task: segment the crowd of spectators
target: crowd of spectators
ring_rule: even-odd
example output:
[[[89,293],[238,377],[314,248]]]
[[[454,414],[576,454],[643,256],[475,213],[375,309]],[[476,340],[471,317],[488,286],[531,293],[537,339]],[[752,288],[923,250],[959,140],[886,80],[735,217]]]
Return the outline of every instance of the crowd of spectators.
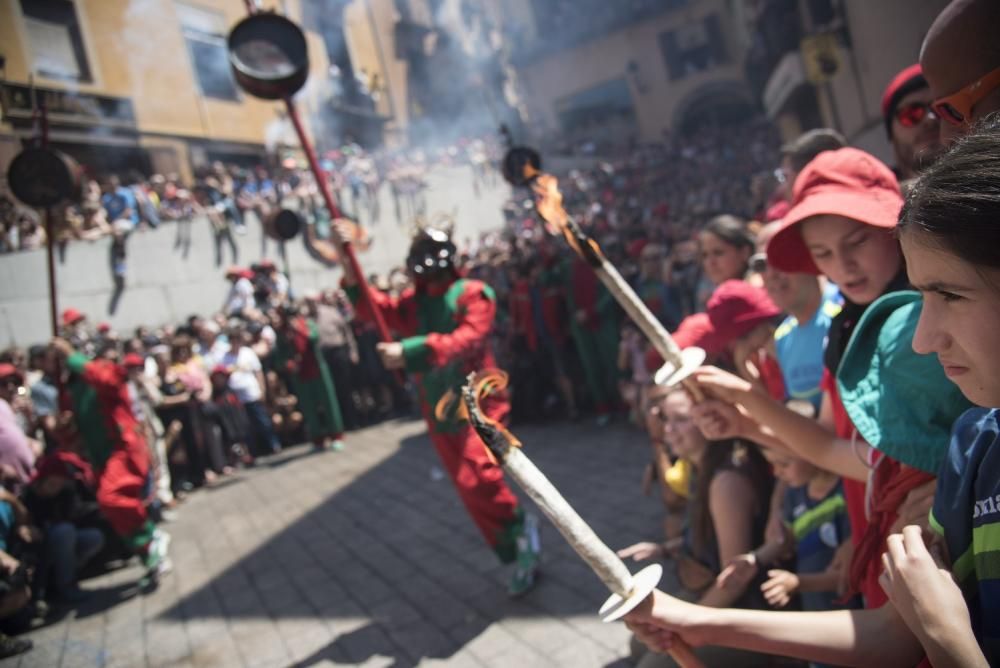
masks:
[[[145,176],[137,172],[84,178],[81,200],[55,212],[54,234],[57,245],[115,237],[120,239],[137,230],[155,229],[166,223],[177,223],[179,244],[190,243],[190,224],[196,219],[207,219],[217,240],[236,248],[231,235],[245,232],[248,222],[265,220],[282,205],[306,211],[313,216],[326,216],[316,186],[303,158],[287,157],[273,164],[239,165],[216,161],[197,170],[192,183],[184,183],[179,174],[154,174]],[[497,142],[468,137],[452,145],[432,150],[366,150],[352,143],[324,155],[320,164],[336,197],[349,215],[369,226],[382,220],[379,192],[385,186],[392,198],[394,219],[400,226],[426,213],[427,171],[440,166],[458,166],[471,168],[476,192],[496,173],[489,167],[499,159]],[[46,228],[35,210],[20,205],[10,195],[0,192],[0,253],[45,248]]]
[[[763,121],[713,128],[562,175],[562,201],[682,348],[699,347],[708,358],[684,386],[656,383],[662,361],[582,260],[536,214],[540,193],[514,189],[503,230],[461,242],[459,273],[491,284],[499,306],[492,341],[501,365],[510,371],[514,423],[556,417],[607,422],[627,418],[648,436],[650,460],[641,481],[664,501],[663,534],[620,550],[622,558],[663,561],[677,572],[670,593],[658,591],[625,618],[635,637],[633,660],[642,668],[677,665],[666,653],[683,640],[709,666],[767,666],[783,655],[818,665],[991,665],[997,662],[997,521],[998,366],[992,334],[1000,307],[997,293],[1000,144],[998,55],[991,34],[1000,12],[987,0],[951,4],[930,30],[921,67],[909,67],[888,83],[881,110],[896,159],[894,170],[829,128],[808,131],[782,147]],[[272,263],[226,271],[232,289],[218,314],[121,338],[69,308],[62,337],[27,352],[8,351],[0,361],[0,466],[7,491],[0,498],[0,617],[43,612],[45,599],[71,603],[85,594],[75,582],[78,568],[115,540],[102,515],[57,514],[45,499],[56,490],[84,503],[94,491],[84,427],[59,401],[59,390],[89,357],[127,370],[133,416],[141,416],[152,461],[150,509],[161,520],[184,494],[291,444],[311,441],[319,451],[344,447],[343,432],[410,409],[409,388],[381,367],[371,326],[354,317],[342,291],[296,296]],[[376,288],[399,295],[412,288],[405,269],[370,278]],[[4,636],[0,649],[13,654],[19,640]]]

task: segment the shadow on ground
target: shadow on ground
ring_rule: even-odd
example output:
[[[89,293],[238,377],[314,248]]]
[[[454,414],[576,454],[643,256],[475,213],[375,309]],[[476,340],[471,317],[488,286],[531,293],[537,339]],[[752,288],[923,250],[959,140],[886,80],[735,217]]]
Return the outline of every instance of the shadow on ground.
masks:
[[[175,570],[154,594],[136,597],[106,612],[105,651],[126,651],[111,644],[117,632],[123,638],[141,634],[147,664],[220,665],[235,657],[234,665],[301,666],[348,664],[411,666],[433,658],[455,665],[507,665],[624,666],[628,632],[620,625],[603,625],[595,615],[608,593],[544,518],[542,574],[535,591],[515,601],[505,594],[508,572],[482,540],[445,475],[420,422],[396,422],[349,435],[346,452],[313,454],[309,446],[296,447],[263,466],[239,474],[240,481],[194,497],[182,508],[180,520],[167,527],[174,537]],[[640,495],[640,478],[649,455],[645,440],[632,428],[616,426],[601,430],[583,422],[516,429],[528,454],[610,546],[620,547],[658,535],[661,507],[657,499]],[[95,598],[115,604],[134,593],[124,586]],[[67,650],[76,637],[72,629],[62,641]],[[20,665],[44,665],[32,659]],[[94,600],[96,611],[108,607]]]

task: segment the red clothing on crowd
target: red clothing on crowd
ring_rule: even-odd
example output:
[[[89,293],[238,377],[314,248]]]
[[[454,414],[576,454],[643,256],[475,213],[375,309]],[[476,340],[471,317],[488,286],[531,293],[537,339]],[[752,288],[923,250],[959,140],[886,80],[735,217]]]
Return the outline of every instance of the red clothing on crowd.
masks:
[[[856,546],[867,529],[868,522],[865,510],[865,502],[866,486],[864,482],[843,478],[843,491],[851,526],[851,542]],[[825,368],[820,387],[831,397],[835,433],[839,438],[850,439],[855,435],[855,429],[840,399],[834,376]]]
[[[531,282],[527,279],[517,279],[511,289],[509,306],[510,324],[512,334],[524,337],[530,351],[535,352],[538,348],[538,333],[536,329],[533,314],[531,296]]]
[[[88,444],[92,447],[105,448],[107,457],[99,471],[97,500],[102,511],[115,531],[138,547],[146,543],[151,534],[144,494],[150,468],[150,455],[143,428],[134,415],[127,385],[127,372],[124,367],[108,360],[101,359],[90,361],[81,353],[68,356],[67,364],[97,395],[97,410],[103,422],[105,442]]]

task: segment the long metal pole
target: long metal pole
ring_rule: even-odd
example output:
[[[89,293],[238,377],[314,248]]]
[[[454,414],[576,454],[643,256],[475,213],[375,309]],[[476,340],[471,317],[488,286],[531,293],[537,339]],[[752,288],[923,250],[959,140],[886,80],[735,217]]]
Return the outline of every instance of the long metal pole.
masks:
[[[293,124],[296,133],[316,183],[332,221],[343,216],[333,198],[325,174],[319,164],[311,142],[308,137],[292,97],[288,96],[284,100],[287,113]],[[368,306],[382,341],[390,342],[394,340],[382,314],[372,298],[371,289],[357,259],[350,242],[339,243],[338,235],[333,234],[334,242],[337,246],[342,260],[346,261],[354,275],[363,300]],[[243,0],[249,15],[253,15],[260,11],[259,3],[255,0]]]
[[[284,99],[288,115],[292,122],[318,187],[332,220],[343,217],[333,198],[324,172],[320,167],[314,150],[308,138],[293,100],[289,97]],[[347,262],[354,276],[362,296],[370,310],[381,339],[387,342],[394,341],[381,311],[376,305],[371,293],[371,288],[360,267],[352,246],[349,242],[339,244],[342,258]],[[332,238],[337,239],[339,235],[333,234]]]

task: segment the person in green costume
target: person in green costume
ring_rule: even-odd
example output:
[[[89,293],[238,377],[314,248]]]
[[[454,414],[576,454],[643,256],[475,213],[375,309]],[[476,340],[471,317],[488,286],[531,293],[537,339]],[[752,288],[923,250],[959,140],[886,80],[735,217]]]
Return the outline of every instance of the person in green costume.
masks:
[[[278,310],[275,329],[277,336],[274,351],[274,360],[277,368],[286,370],[291,380],[291,390],[298,400],[298,408],[302,412],[307,437],[318,450],[328,448],[338,451],[343,450],[343,422],[333,380],[326,362],[319,349],[319,332],[316,323],[290,309]]]

